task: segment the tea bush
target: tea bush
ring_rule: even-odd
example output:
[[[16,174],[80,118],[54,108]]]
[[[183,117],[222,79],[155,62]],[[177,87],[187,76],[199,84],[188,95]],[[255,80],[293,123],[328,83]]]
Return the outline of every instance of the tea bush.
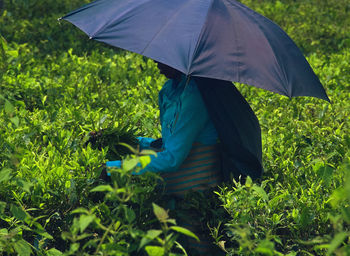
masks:
[[[87,2],[83,0],[65,1],[4,0],[0,13],[0,252],[5,255],[88,255],[92,254],[115,255],[196,255],[187,249],[183,241],[186,236],[196,238],[195,234],[177,225],[176,220],[181,211],[167,211],[167,198],[163,194],[162,181],[156,174],[149,174],[135,177],[130,174],[138,163],[147,164],[149,152],[141,152],[118,143],[134,145],[137,136],[160,137],[160,127],[158,119],[157,94],[165,80],[159,73],[153,61],[88,39],[84,34],[67,22],[58,22],[57,18]],[[218,250],[227,255],[350,255],[350,221],[349,132],[350,64],[349,3],[345,0],[255,1],[241,1],[275,21],[291,36],[302,50],[324,86],[331,100],[331,104],[317,99],[300,97],[291,99],[246,85],[237,85],[258,116],[262,128],[264,173],[259,183],[253,183],[250,179],[223,184],[212,192],[188,194],[184,208],[202,209],[201,221],[208,224],[208,230]],[[99,178],[105,161],[125,158],[123,169],[113,170],[110,184]]]

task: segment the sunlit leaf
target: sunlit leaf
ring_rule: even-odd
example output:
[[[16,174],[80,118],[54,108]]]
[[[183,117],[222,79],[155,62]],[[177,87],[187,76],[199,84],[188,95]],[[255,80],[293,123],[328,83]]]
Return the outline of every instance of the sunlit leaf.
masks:
[[[252,179],[248,176],[246,179],[245,186],[249,188],[251,187],[253,182],[252,183]]]
[[[146,246],[145,249],[148,255],[149,256],[163,256],[165,251],[165,249],[161,247],[157,246]]]
[[[114,191],[112,187],[109,185],[100,185],[90,190],[90,192],[112,192]]]
[[[142,168],[145,168],[151,161],[151,160],[150,156],[142,156],[138,158],[140,159],[139,160],[142,166]]]
[[[85,229],[89,226],[90,223],[93,222],[96,217],[93,215],[81,215],[79,219],[79,224],[80,232],[83,233]]]
[[[123,166],[122,164],[123,169],[129,171],[133,169],[138,165],[139,161],[137,158],[130,158],[132,159],[128,159],[123,161]]]
[[[83,208],[78,208],[70,212],[73,214],[78,214],[79,213],[88,215],[89,213],[89,211],[87,209]]]
[[[142,155],[150,155],[157,156],[157,154],[154,150],[144,149],[139,153]]]
[[[269,197],[268,199],[268,196],[262,187],[255,185],[253,185],[252,189],[263,199],[266,201],[268,201]]]
[[[218,242],[219,247],[223,250],[226,251],[225,246],[226,241],[222,240]]]
[[[152,241],[162,233],[162,231],[161,230],[157,230],[151,229],[153,230],[148,230],[146,234],[141,240],[138,250],[139,250],[149,243],[150,242]]]
[[[21,256],[30,256],[32,251],[30,245],[24,240],[23,239],[16,241],[14,244],[14,248],[18,255]]]
[[[3,236],[8,234],[8,230],[6,228],[2,228],[1,230],[0,228],[0,235],[2,235]]]
[[[161,207],[157,205],[154,203],[152,203],[153,209],[153,211],[157,218],[160,222],[165,222],[169,217],[168,212]]]
[[[130,151],[131,152],[135,154],[137,153],[137,150],[135,149],[131,146],[125,143],[122,142],[118,143],[118,144],[125,147],[129,149]]]
[[[169,228],[185,235],[193,238],[197,240],[198,242],[199,240],[199,238],[191,231],[185,228],[177,226],[172,226]]]

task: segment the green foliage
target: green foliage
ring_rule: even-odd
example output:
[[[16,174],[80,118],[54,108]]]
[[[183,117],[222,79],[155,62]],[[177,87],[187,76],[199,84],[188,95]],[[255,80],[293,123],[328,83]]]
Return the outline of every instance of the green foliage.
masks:
[[[259,185],[248,179],[243,185],[238,181],[218,187],[215,194],[211,192],[189,194],[179,209],[166,211],[167,199],[162,192],[162,182],[157,175],[131,176],[139,161],[144,167],[150,159],[136,149],[126,147],[124,143],[134,145],[136,136],[160,137],[157,102],[157,94],[164,81],[152,60],[107,46],[92,40],[69,23],[63,21],[57,22],[58,18],[88,1],[84,0],[55,1],[4,0],[0,15],[0,255],[88,255],[92,254],[115,255],[187,255],[186,246],[182,242],[185,236],[195,238],[199,235],[177,225],[175,220],[182,215],[181,209],[201,209],[200,222],[208,226],[214,242],[225,255],[350,255],[350,180],[348,176],[350,160],[349,149],[350,75],[349,0],[241,1],[270,18],[283,28],[303,51],[330,97],[332,105],[317,99],[305,98],[290,99],[245,85],[237,85],[258,116],[262,128],[264,168],[265,172]],[[103,162],[125,158],[122,170],[112,170],[112,183],[106,183],[99,179]]]
[[[161,226],[161,229],[150,229],[154,226],[146,225],[150,228],[146,232],[141,229],[141,223],[153,222],[152,218],[144,216],[149,215],[149,201],[155,188],[156,181],[149,179],[145,182],[135,182],[135,178],[131,175],[131,171],[135,170],[135,166],[127,164],[135,158],[124,161],[124,166],[129,166],[130,168],[117,169],[111,170],[112,174],[112,185],[100,185],[92,189],[91,192],[105,192],[104,201],[95,205],[89,210],[85,208],[78,208],[72,211],[71,214],[77,214],[68,232],[62,232],[62,238],[70,242],[70,249],[64,253],[70,255],[74,255],[78,252],[86,252],[103,253],[109,255],[130,255],[138,253],[143,255],[142,251],[146,251],[147,255],[151,256],[158,255],[171,255],[176,246],[184,251],[182,246],[176,241],[178,233],[193,237],[198,239],[195,234],[184,228],[177,226],[174,219],[170,219],[166,210],[159,206],[153,203],[153,212]]]
[[[334,53],[340,50],[348,49],[350,45],[349,31],[350,23],[349,15],[350,5],[349,1],[345,0],[332,0],[328,1],[314,0],[299,1],[281,0],[255,1],[251,0],[242,0],[241,2],[269,18],[282,27],[288,34],[307,55],[314,52],[321,53]]]

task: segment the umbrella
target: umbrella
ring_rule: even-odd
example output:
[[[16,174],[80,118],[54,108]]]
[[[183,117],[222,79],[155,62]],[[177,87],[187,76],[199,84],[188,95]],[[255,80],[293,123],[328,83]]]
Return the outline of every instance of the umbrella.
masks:
[[[61,18],[70,22],[85,32],[90,38],[143,55],[170,66],[190,76],[204,77],[248,84],[290,97],[299,96],[313,96],[329,101],[322,85],[298,47],[282,29],[272,21],[234,0],[97,0],[78,9]]]
[[[78,9],[61,18],[72,23],[85,32],[90,38],[143,55],[172,67],[189,76],[195,77],[201,94],[218,133],[223,150],[222,159],[224,180],[230,179],[232,173],[235,178],[249,176],[255,179],[260,177],[263,170],[261,160],[261,134],[259,122],[249,105],[231,82],[245,83],[290,97],[299,96],[313,96],[329,101],[324,88],[301,52],[289,36],[275,23],[234,0],[97,0]]]

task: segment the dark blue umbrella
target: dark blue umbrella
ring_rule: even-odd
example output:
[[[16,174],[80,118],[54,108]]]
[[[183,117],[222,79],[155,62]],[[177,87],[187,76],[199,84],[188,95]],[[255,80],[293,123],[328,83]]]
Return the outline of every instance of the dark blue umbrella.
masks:
[[[290,97],[297,96],[314,96],[325,100],[329,100],[318,78],[299,49],[286,33],[272,21],[234,0],[98,0],[70,13],[62,18],[77,26],[93,39],[104,42],[110,45],[138,53],[168,65],[188,75],[245,83]]]

